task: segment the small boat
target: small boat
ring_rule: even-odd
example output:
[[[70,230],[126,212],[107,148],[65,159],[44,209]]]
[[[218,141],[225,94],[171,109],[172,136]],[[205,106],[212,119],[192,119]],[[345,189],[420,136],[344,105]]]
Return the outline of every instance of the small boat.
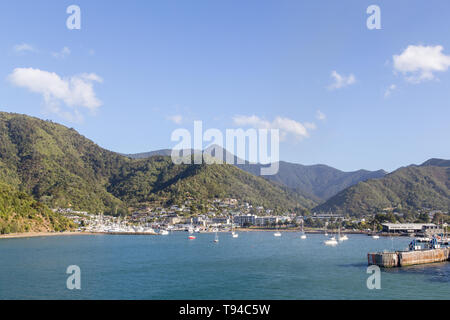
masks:
[[[343,241],[348,240],[348,236],[344,234],[345,235],[343,235],[339,237],[339,241]]]
[[[162,235],[169,235],[169,231],[165,230],[161,229],[163,230],[160,230],[159,234]]]
[[[219,238],[217,233],[216,231],[215,236],[214,242],[217,243],[219,242]]]
[[[335,246],[339,243],[338,242],[335,237],[331,237],[330,239],[324,241],[324,244],[327,245],[331,246]]]
[[[375,222],[374,225],[372,237],[374,239],[379,239],[380,238],[379,235],[376,234],[375,226]]]
[[[304,231],[304,223],[302,219],[301,232],[300,240],[301,239],[306,239],[307,237]]]
[[[194,229],[192,226],[193,225],[191,225],[188,230],[189,234],[188,239],[190,240],[194,240],[197,238],[193,235]]]
[[[341,235],[341,227],[339,224],[339,229],[338,240],[341,242],[349,239],[348,238],[345,234],[343,235]]]
[[[281,237],[281,233],[277,231],[277,232],[274,233],[274,236],[277,237]]]
[[[232,221],[231,228],[232,238],[238,238],[239,236],[234,230],[234,224]]]

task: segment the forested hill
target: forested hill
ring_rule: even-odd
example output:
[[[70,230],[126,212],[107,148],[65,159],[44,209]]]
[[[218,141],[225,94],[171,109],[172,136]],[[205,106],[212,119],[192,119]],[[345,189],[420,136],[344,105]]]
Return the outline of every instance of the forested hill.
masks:
[[[330,198],[346,188],[365,180],[383,177],[387,173],[383,170],[372,171],[364,170],[359,170],[351,172],[345,172],[326,165],[304,165],[282,161],[279,164],[279,171],[274,175],[262,176],[266,179],[288,188],[298,194],[313,201],[320,203]],[[205,150],[209,153],[214,149],[212,153],[221,155],[220,159],[225,160],[230,155],[237,167],[254,175],[259,176],[264,165],[253,163],[245,162],[245,164],[238,164],[238,158],[219,146],[211,146]],[[130,158],[138,159],[149,158],[156,155],[170,155],[171,151],[166,149],[151,152],[127,155]]]
[[[21,192],[6,184],[0,183],[0,234],[19,233],[34,231],[48,232],[49,231],[63,231],[72,229],[73,225],[69,220],[53,212],[44,205],[38,202],[25,193]]]
[[[0,113],[0,180],[27,193],[32,195],[35,199],[52,207],[69,207],[99,212],[111,208],[121,207],[122,202],[105,190],[110,178],[119,168],[126,165],[130,160],[127,158],[101,148],[75,131],[58,124],[23,115],[4,113]]]
[[[103,149],[74,130],[58,124],[23,115],[8,113],[0,113],[0,181],[33,196],[37,200],[51,207],[70,207],[74,209],[115,214],[125,213],[128,206],[147,201],[164,201],[171,202],[178,201],[188,193],[200,201],[213,197],[233,197],[247,201],[255,205],[284,208],[312,207],[314,203],[297,195],[292,194],[281,187],[229,165],[212,166],[198,165],[186,165],[176,166],[172,164],[170,157],[154,157],[147,159],[134,159]]]
[[[359,215],[365,213],[375,213],[387,208],[399,208],[417,210],[426,208],[446,211],[450,211],[450,161],[437,159],[432,159],[419,166],[414,165],[398,169],[382,178],[369,180],[346,189],[314,209],[318,211],[344,213]]]

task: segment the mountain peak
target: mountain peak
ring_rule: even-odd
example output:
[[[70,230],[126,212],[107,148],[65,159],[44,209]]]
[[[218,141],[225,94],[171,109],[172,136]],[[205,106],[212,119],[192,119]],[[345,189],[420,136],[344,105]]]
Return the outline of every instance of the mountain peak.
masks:
[[[437,158],[433,158],[426,161],[422,164],[419,166],[429,166],[446,167],[450,167],[450,160],[441,159]]]

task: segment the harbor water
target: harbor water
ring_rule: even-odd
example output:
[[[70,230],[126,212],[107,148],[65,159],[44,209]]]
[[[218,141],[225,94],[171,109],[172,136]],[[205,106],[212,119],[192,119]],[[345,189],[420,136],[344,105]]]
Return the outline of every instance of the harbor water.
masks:
[[[376,240],[364,235],[349,235],[349,239],[334,247],[324,246],[325,235],[309,234],[306,239],[300,239],[300,233],[286,232],[280,237],[274,237],[272,232],[240,232],[238,238],[234,238],[228,233],[219,234],[219,242],[214,242],[214,234],[196,234],[196,240],[189,240],[186,232],[174,232],[167,236],[103,235],[62,236],[36,238],[0,239],[0,299],[323,299],[450,299],[450,262],[381,270],[381,289],[367,289],[367,252],[406,249],[411,238],[381,238]],[[66,268],[76,264],[81,270],[81,290],[68,290]]]

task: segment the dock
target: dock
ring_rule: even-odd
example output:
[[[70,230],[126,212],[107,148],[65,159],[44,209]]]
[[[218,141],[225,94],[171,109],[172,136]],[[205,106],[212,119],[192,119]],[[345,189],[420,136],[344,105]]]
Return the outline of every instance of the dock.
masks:
[[[450,248],[439,248],[435,249],[431,249],[408,251],[384,252],[372,253],[368,253],[368,264],[386,268],[402,267],[414,265],[425,264],[449,261],[450,255]]]

